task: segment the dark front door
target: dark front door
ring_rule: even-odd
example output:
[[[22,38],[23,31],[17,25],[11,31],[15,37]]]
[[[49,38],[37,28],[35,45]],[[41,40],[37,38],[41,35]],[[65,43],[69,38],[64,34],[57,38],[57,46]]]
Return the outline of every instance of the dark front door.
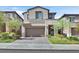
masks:
[[[49,33],[50,35],[54,35],[54,30],[52,25],[49,25]]]

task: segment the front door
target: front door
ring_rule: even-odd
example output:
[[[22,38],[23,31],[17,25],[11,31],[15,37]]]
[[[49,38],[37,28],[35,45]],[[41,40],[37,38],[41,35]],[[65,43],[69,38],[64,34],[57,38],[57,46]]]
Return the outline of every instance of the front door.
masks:
[[[49,25],[49,33],[50,35],[54,35],[54,28],[53,30],[52,25]]]

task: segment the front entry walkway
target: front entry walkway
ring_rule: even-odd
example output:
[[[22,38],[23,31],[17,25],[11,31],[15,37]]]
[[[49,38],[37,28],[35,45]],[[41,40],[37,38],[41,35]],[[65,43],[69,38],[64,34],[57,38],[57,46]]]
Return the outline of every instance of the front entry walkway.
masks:
[[[48,43],[48,38],[46,37],[28,37],[23,39],[19,40],[14,41],[16,42],[10,43],[12,44],[7,47],[9,49],[51,49],[52,47],[53,46]]]

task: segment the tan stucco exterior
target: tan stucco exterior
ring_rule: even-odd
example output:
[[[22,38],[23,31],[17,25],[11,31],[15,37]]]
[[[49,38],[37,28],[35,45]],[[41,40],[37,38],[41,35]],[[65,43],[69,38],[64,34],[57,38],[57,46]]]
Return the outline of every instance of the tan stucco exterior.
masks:
[[[1,12],[2,12],[4,16],[4,20],[3,18],[4,22],[4,24],[2,29],[0,29],[2,32],[11,32],[11,28],[9,28],[9,22],[7,21],[12,20],[19,20],[21,22],[24,20],[14,11],[0,11]],[[18,35],[18,32],[20,36],[21,34],[20,28],[17,32]]]
[[[28,11],[27,13],[24,14],[24,19],[27,20],[27,17],[30,18],[28,20],[35,20],[36,18],[35,16],[36,16],[36,13],[35,13],[36,11],[42,11],[43,14],[43,21],[44,19],[48,19],[48,13],[50,11],[38,7],[38,8],[32,9]],[[27,16],[28,15],[28,16]]]
[[[48,27],[49,25],[53,25],[51,24],[55,21],[52,21],[55,19],[50,19],[48,18],[49,14],[49,10],[43,8],[37,7],[39,8],[34,8],[25,13],[24,14],[24,20],[25,32],[26,32],[27,30],[29,35],[34,34],[37,36],[40,36],[41,33],[41,36],[47,36],[48,34],[48,30],[49,32]],[[41,11],[43,15],[43,19],[36,19],[36,11]],[[35,26],[37,28],[33,29]],[[52,17],[54,17],[53,15]],[[29,27],[29,31],[28,29]],[[27,17],[27,15],[28,15],[28,16]],[[43,28],[40,28],[41,27]],[[31,27],[32,27],[32,28],[31,28]]]

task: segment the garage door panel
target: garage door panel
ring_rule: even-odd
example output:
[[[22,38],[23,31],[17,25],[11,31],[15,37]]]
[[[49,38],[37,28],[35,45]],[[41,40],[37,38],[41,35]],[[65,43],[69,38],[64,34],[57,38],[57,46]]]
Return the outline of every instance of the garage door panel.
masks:
[[[40,29],[36,28],[30,28],[26,29],[26,36],[29,37],[40,37],[44,36],[44,28],[38,28]]]

